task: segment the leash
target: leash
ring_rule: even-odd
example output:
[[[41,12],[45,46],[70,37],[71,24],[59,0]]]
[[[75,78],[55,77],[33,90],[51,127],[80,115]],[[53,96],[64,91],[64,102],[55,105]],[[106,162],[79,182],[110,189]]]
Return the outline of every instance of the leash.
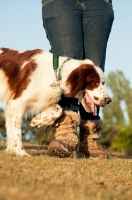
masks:
[[[60,90],[60,92],[57,92],[57,95],[60,96],[63,94],[63,91],[60,87],[60,82],[62,78],[61,74],[61,70],[64,65],[67,61],[71,60],[72,59],[68,57],[62,64],[60,67],[60,69],[59,66],[59,56],[53,52],[52,48],[49,52],[53,54],[53,67],[55,74],[56,79],[50,86],[54,88],[54,87],[58,86]],[[59,69],[58,71],[58,67]],[[58,72],[58,76],[57,74]]]
[[[57,77],[58,66],[59,66],[59,56],[57,54],[53,53],[52,49],[49,52],[51,52],[53,54],[53,69],[54,69],[55,75],[56,76],[56,82],[59,79]],[[53,87],[56,86],[56,84],[54,83],[51,86]],[[58,85],[58,84],[57,85]]]
[[[61,70],[64,65],[67,61],[71,60],[72,59],[68,57],[62,64],[59,69],[59,71],[58,71],[59,63],[59,56],[53,52],[52,48],[49,52],[51,52],[53,55],[53,68],[55,72],[56,76],[56,80],[59,81],[62,79],[61,72]],[[58,72],[58,76],[57,75],[57,70]]]

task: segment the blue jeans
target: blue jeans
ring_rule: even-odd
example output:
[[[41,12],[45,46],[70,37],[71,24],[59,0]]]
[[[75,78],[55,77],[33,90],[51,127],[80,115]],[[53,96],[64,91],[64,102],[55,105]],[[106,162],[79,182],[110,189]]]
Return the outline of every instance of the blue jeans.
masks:
[[[77,59],[90,59],[104,71],[105,59],[106,53],[107,43],[111,29],[114,17],[114,14],[112,6],[112,0],[43,0],[42,12],[43,24],[46,31],[47,37],[50,43],[52,49],[57,55],[62,56],[66,56]],[[75,99],[70,99],[63,97],[60,104],[63,108],[67,110],[80,111],[81,118],[85,120],[90,119],[99,119],[99,116],[93,116],[92,113],[88,113],[83,109],[82,104],[78,105],[78,100],[74,98]]]

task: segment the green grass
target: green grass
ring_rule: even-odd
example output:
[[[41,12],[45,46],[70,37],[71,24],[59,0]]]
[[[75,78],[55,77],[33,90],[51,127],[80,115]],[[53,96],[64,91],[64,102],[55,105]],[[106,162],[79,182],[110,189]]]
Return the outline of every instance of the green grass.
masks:
[[[57,158],[53,158],[46,155],[45,147],[38,150],[37,145],[26,145],[25,147],[28,153],[30,153],[31,157],[16,157],[12,155],[9,155],[4,152],[4,142],[0,142],[0,200],[60,200],[58,199],[67,200],[127,200],[132,199],[132,158],[119,154],[118,155],[110,156],[110,159],[101,160],[97,159],[92,159],[80,158],[82,159],[65,158],[61,159]]]

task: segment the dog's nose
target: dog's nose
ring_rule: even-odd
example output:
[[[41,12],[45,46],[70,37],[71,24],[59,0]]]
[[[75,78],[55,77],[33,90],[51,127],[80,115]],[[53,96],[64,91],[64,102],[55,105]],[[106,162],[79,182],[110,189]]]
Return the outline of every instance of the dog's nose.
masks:
[[[109,104],[112,100],[110,97],[107,97],[107,104]]]

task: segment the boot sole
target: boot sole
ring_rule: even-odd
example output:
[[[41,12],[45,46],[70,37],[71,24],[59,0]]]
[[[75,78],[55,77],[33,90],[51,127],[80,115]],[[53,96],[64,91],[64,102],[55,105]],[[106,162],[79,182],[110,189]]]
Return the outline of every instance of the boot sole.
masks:
[[[71,153],[69,153],[63,150],[58,148],[54,149],[55,148],[50,148],[47,153],[49,156],[63,158],[72,156],[71,155]]]

